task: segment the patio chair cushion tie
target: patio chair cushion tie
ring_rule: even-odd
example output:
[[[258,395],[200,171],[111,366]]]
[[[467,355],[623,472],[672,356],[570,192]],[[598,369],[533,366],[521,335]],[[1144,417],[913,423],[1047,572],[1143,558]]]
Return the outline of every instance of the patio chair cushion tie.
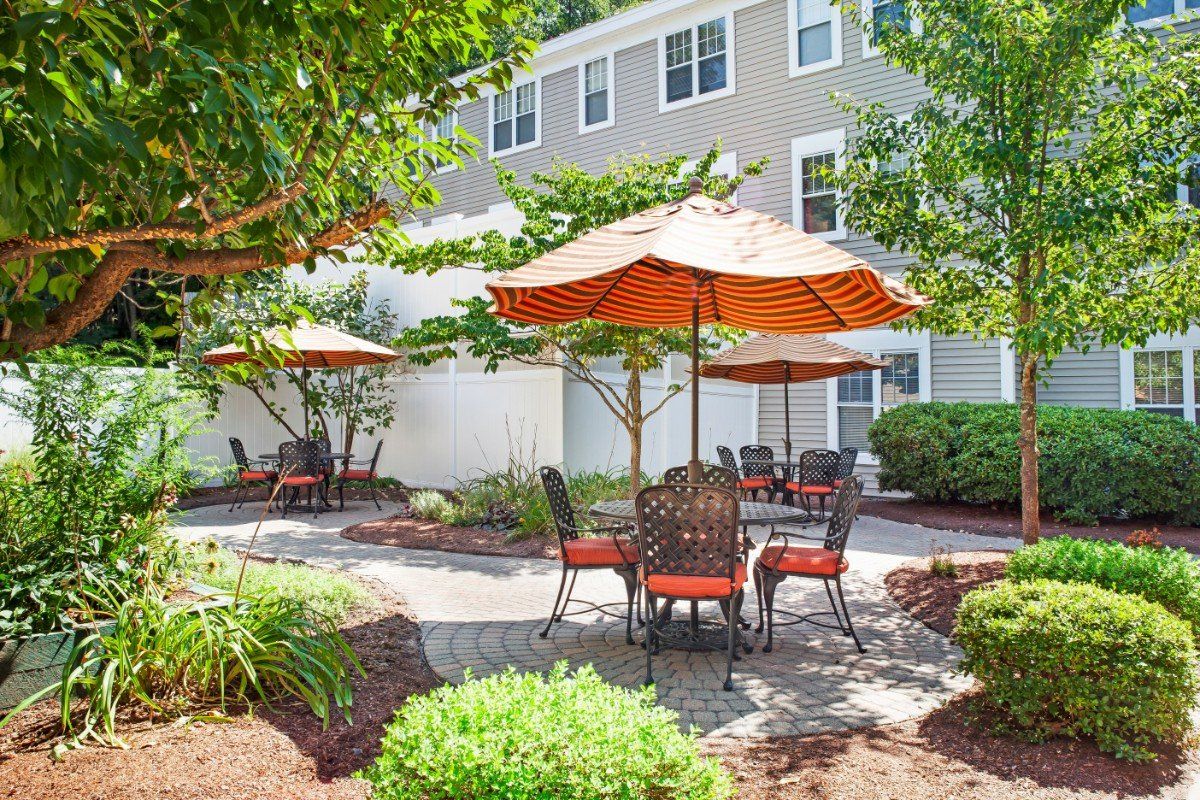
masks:
[[[758,559],[765,568],[789,573],[817,575],[833,575],[845,572],[848,568],[848,560],[839,556],[838,552],[819,547],[786,547],[786,553],[783,545],[772,545],[765,548]]]
[[[740,590],[745,582],[747,574],[745,564],[738,562],[735,567],[734,579],[732,584],[728,578],[719,576],[651,574],[648,579],[642,574],[642,582],[652,594],[665,597],[695,599],[710,599],[726,598]]]
[[[610,537],[580,538],[563,542],[566,563],[572,566],[613,566],[618,567],[628,564],[636,564],[641,558],[636,544],[623,540],[619,545]]]
[[[376,472],[366,469],[343,469],[340,474],[340,477],[345,480],[351,480],[364,481],[376,479],[378,477]]]
[[[277,476],[277,472],[273,471],[257,471],[247,470],[239,473],[238,479],[244,481],[261,481],[274,480]]]

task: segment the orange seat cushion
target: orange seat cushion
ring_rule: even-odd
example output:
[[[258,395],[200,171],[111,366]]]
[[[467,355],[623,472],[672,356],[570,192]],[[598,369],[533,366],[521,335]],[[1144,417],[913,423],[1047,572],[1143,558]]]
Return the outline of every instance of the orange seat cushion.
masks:
[[[789,492],[794,493],[813,495],[832,495],[834,490],[833,487],[825,485],[802,485],[797,482],[787,482],[786,487]]]
[[[343,469],[339,476],[344,480],[352,480],[365,481],[377,478],[377,474],[371,470],[363,469]]]
[[[848,562],[836,552],[820,547],[805,547],[789,546],[785,548],[782,544],[765,547],[759,557],[759,563],[766,568],[788,573],[818,575],[835,575],[848,569]]]
[[[293,486],[298,486],[313,485],[320,482],[320,478],[316,476],[289,476],[283,479],[283,484]]]
[[[257,471],[248,470],[239,472],[238,479],[242,481],[261,481],[274,480],[277,476],[276,471]]]
[[[842,484],[842,479],[835,479],[833,486],[836,489],[840,488]]]
[[[768,488],[772,485],[773,481],[770,477],[763,476],[761,477],[751,477],[742,479],[738,481],[738,488],[745,490]]]
[[[618,567],[628,564],[636,564],[641,558],[636,544],[623,539],[618,545],[611,537],[596,537],[594,538],[583,538],[567,541],[563,545],[566,563],[571,566],[613,566]],[[560,553],[560,559],[564,555]]]
[[[649,592],[655,595],[670,598],[700,599],[727,597],[741,589],[746,579],[746,565],[740,562],[735,565],[734,579],[732,585],[726,577],[651,574],[647,580],[643,575],[643,582]]]

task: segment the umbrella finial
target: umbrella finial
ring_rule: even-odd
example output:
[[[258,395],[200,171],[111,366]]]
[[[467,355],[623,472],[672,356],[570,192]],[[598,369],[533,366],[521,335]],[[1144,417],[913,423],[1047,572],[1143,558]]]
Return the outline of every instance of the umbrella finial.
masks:
[[[690,178],[689,185],[689,195],[698,195],[703,193],[704,186],[703,185],[703,180],[699,177],[694,176]]]

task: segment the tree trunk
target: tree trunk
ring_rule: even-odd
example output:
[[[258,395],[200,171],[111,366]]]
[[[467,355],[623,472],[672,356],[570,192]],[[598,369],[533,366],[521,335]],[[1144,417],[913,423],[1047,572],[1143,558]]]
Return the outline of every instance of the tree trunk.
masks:
[[[1040,535],[1037,423],[1037,380],[1038,358],[1036,354],[1024,354],[1021,358],[1021,385],[1019,446],[1021,455],[1021,504],[1023,540],[1026,545],[1036,544]]]
[[[636,426],[629,429],[630,451],[630,499],[635,498],[640,489],[640,474],[642,439],[642,426],[640,422]]]
[[[640,488],[642,436],[645,421],[642,415],[641,384],[640,368],[635,362],[630,370],[627,382],[627,406],[629,410],[629,422],[627,426],[630,448],[630,499],[635,498]]]

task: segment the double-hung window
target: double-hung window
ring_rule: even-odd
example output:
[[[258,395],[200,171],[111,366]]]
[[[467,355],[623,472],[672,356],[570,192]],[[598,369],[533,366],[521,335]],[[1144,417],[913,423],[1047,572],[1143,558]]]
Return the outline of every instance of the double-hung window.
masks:
[[[580,64],[579,85],[580,106],[579,113],[579,129],[581,133],[611,126],[614,122],[613,68],[613,55],[609,54]]]
[[[1126,21],[1131,24],[1138,25],[1151,25],[1159,23],[1173,16],[1182,14],[1190,10],[1200,9],[1200,0],[1136,0],[1126,11]]]
[[[839,194],[833,182],[833,173],[843,164],[844,130],[799,137],[792,141],[793,181],[793,224],[805,232],[826,241],[844,239],[846,235],[843,218],[838,208]]]
[[[876,56],[882,52],[881,45],[891,30],[911,30],[914,26],[910,8],[911,0],[864,0],[865,24],[863,43],[864,57]]]
[[[876,356],[889,363],[884,369],[852,373],[836,378],[837,448],[854,447],[864,453],[870,451],[867,430],[883,410],[900,404],[920,401],[922,393],[922,381],[929,379],[921,373],[921,353],[916,350],[879,351]]]
[[[491,127],[490,153],[494,154],[537,146],[539,142],[538,104],[539,86],[536,80],[493,95],[490,111]]]
[[[431,138],[441,147],[451,149],[457,141],[457,135],[456,130],[458,123],[457,111],[452,110],[438,119],[431,127]],[[436,155],[435,162],[437,172],[451,171],[457,167],[454,161],[444,155]]]
[[[724,16],[661,36],[662,72],[660,78],[660,111],[726,95],[733,90],[731,53],[732,49],[732,17]]]
[[[840,65],[842,61],[841,13],[839,9],[833,6],[831,0],[789,0],[789,75],[795,77]]]
[[[1192,331],[1181,335],[1154,335],[1144,348],[1120,351],[1121,402],[1122,407],[1178,417],[1194,423],[1200,423],[1200,333]]]

